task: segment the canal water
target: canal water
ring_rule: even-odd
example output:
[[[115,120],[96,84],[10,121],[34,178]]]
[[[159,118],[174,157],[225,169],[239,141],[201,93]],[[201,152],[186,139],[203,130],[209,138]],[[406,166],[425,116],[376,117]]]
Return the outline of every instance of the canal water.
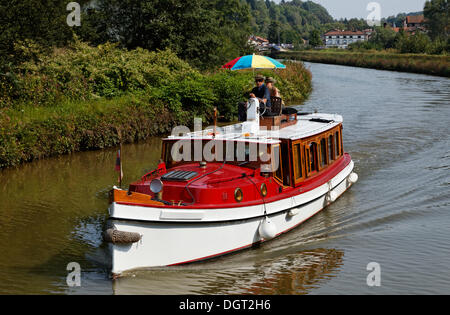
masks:
[[[314,90],[309,100],[298,108],[304,111],[316,111],[342,114],[344,118],[344,149],[352,155],[360,180],[336,202],[296,229],[260,247],[206,262],[184,266],[137,271],[117,280],[110,279],[107,249],[100,236],[107,218],[108,190],[118,181],[114,168],[116,149],[85,152],[25,164],[17,168],[0,171],[0,293],[75,294],[416,294],[450,294],[450,79],[438,77],[322,64],[307,64],[313,74]],[[123,146],[124,182],[129,183],[156,166],[160,153],[160,139],[154,138],[142,143]],[[69,262],[77,262],[81,269],[81,286],[69,287],[65,279],[73,269],[67,270]],[[378,272],[379,286],[370,286],[373,272]]]

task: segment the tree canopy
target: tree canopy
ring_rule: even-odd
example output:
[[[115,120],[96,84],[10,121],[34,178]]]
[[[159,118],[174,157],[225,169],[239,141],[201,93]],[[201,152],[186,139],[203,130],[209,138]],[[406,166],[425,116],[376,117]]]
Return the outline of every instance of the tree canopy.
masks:
[[[168,0],[99,0],[95,6],[86,11],[85,16],[89,26],[85,29],[81,28],[78,32],[82,39],[90,41],[95,44],[107,41],[118,42],[123,46],[130,49],[140,47],[151,50],[170,48],[175,53],[195,66],[202,67],[223,62],[223,54],[218,54],[217,50],[226,51],[225,47],[235,53],[240,53],[240,50],[244,49],[248,34],[249,10],[240,0],[192,0],[188,1]],[[100,31],[102,36],[98,36]]]
[[[79,0],[81,7],[81,26],[68,27],[66,20],[68,13],[66,0],[36,0],[0,2],[0,21],[2,28],[0,35],[0,74],[8,72],[4,69],[36,57],[40,51],[53,47],[63,46],[71,42],[77,37],[93,46],[110,42],[117,43],[121,48],[134,49],[138,47],[150,50],[160,50],[169,49],[193,66],[204,69],[216,67],[238,56],[251,53],[252,48],[247,45],[248,36],[252,34],[268,38],[273,43],[301,44],[305,38],[315,45],[319,43],[319,36],[332,29],[361,30],[368,28],[366,21],[357,18],[334,20],[324,7],[312,1],[302,1],[298,0],[275,2],[271,0],[192,0],[188,1],[170,0]],[[433,41],[448,42],[449,26],[449,11],[448,0],[430,0],[425,3],[424,13],[429,29],[429,34]],[[374,44],[383,43],[384,48],[394,47],[394,39],[391,33],[378,30],[379,34],[374,37]],[[386,20],[398,23],[404,19],[405,14],[400,14],[396,17],[390,17]]]
[[[302,38],[308,38],[311,31],[328,23],[334,22],[334,20],[329,14],[327,10],[322,6],[311,1],[304,2],[299,0],[287,1],[283,1],[278,4],[272,1],[266,0],[246,0],[250,7],[251,11],[251,29],[254,34],[266,37],[272,42],[277,43],[295,43],[301,41]]]
[[[424,15],[426,19],[426,23],[430,31],[431,38],[448,38],[450,33],[450,6],[448,0],[432,0],[426,2],[424,8]]]

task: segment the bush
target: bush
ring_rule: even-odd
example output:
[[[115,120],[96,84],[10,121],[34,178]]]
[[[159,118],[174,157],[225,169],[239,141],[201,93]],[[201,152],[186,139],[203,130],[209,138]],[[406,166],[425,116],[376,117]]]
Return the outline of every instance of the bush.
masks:
[[[66,48],[55,49],[51,55],[40,54],[37,61],[29,61],[22,64],[15,69],[11,69],[10,73],[14,73],[15,82],[3,80],[2,95],[12,95],[12,106],[26,104],[37,106],[53,106],[65,99],[80,99],[85,100],[100,97],[115,97],[128,92],[143,90],[150,86],[160,86],[181,78],[197,71],[181,60],[170,50],[151,52],[141,49],[130,51],[118,48],[117,45],[109,44],[101,45],[94,48],[78,41],[73,46]]]
[[[252,72],[236,72],[227,70],[223,70],[208,76],[208,80],[209,84],[216,96],[216,102],[218,110],[222,120],[231,121],[237,117],[238,112],[237,104],[241,101],[245,100],[245,94],[251,90],[254,78]]]
[[[175,125],[191,125],[195,116],[211,123],[214,105],[218,108],[221,120],[232,121],[237,117],[237,102],[244,100],[254,84],[253,71],[232,71],[221,69],[213,73],[200,73],[181,60],[170,50],[151,52],[142,49],[124,50],[112,44],[92,47],[77,41],[70,47],[54,49],[51,54],[37,52],[33,61],[28,61],[0,73],[0,168],[44,157],[84,150],[100,149],[116,145],[120,142],[131,142],[167,132]],[[284,100],[300,102],[307,97],[311,89],[311,74],[302,63],[287,63],[287,69],[276,71],[267,70],[259,73],[275,78]]]
[[[418,33],[414,35],[405,35],[397,42],[396,47],[401,53],[409,53],[422,54],[427,53],[431,51],[431,46],[432,44],[430,38],[426,35],[422,33]]]

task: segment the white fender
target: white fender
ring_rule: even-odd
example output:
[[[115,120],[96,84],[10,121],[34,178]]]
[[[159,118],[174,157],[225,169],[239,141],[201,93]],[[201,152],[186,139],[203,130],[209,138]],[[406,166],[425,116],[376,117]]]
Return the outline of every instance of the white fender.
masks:
[[[328,201],[330,202],[334,202],[338,197],[338,196],[337,192],[333,191],[330,191],[327,196]]]
[[[348,181],[351,185],[352,184],[356,183],[358,179],[358,175],[354,172],[352,172],[348,177]]]
[[[277,235],[277,228],[275,224],[267,217],[265,217],[263,221],[261,223],[258,230],[261,237],[266,240],[269,240],[273,238]]]
[[[294,208],[290,210],[289,209],[288,215],[292,217],[298,215],[300,212],[300,207],[296,207],[298,208]]]

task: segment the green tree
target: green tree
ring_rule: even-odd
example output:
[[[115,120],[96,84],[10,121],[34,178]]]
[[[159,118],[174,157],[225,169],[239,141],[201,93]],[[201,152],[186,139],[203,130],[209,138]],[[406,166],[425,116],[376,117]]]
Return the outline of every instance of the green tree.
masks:
[[[302,38],[308,38],[312,29],[319,29],[321,33],[325,32],[332,28],[328,23],[334,23],[333,19],[324,7],[311,1],[303,1],[297,0],[276,2],[265,0],[245,0],[249,5],[251,9],[251,27],[253,33],[271,39],[272,42],[278,42],[278,31],[279,31],[280,41],[288,43],[298,42]]]
[[[218,24],[218,27],[216,35],[219,39],[219,46],[216,51],[216,55],[218,60],[218,64],[223,64],[239,56],[249,54],[254,51],[247,43],[250,32],[251,34],[250,23],[250,9],[248,5],[240,0],[215,0],[216,20]]]
[[[269,42],[274,43],[280,43],[281,24],[281,23],[275,20],[273,21],[272,21],[269,27],[268,36],[268,38]]]
[[[367,20],[361,19],[353,18],[349,20],[348,21],[346,27],[348,30],[357,31],[361,31],[365,29],[369,28],[369,26],[366,21]]]
[[[448,0],[430,0],[425,3],[424,10],[424,15],[426,19],[426,23],[428,28],[430,32],[430,36],[434,39],[439,38],[448,38],[450,33],[450,6]]]
[[[323,42],[321,38],[320,32],[317,30],[313,30],[310,35],[309,42],[309,44],[313,47],[315,47],[323,45]]]
[[[396,32],[391,29],[381,27],[377,27],[374,34],[370,39],[370,43],[374,45],[377,49],[385,49],[394,48],[396,43]]]
[[[118,41],[124,46],[130,49],[140,47],[152,50],[169,48],[182,58],[197,66],[203,67],[208,63],[215,63],[214,51],[219,47],[219,41],[215,35],[218,27],[215,12],[212,8],[213,3],[203,0],[180,1],[176,0],[99,0],[98,6],[106,20],[100,23],[106,23],[109,34],[108,40]]]
[[[19,63],[31,56],[25,52],[37,47],[36,44],[43,48],[54,46],[60,46],[65,44],[72,39],[73,33],[72,28],[67,25],[66,18],[69,13],[66,9],[68,1],[58,0],[30,0],[26,1],[1,1],[0,6],[0,23],[1,27],[0,36],[0,61],[3,65],[7,63],[14,64]],[[80,1],[81,4],[86,1]]]
[[[205,68],[216,67],[230,58],[248,51],[246,44],[250,32],[249,25],[250,17],[248,4],[239,0],[192,0],[188,1],[170,0],[98,0],[95,7],[85,10],[86,29],[80,28],[79,34],[84,39],[95,45],[107,41],[118,42],[123,46],[129,49],[140,47],[150,50],[165,49],[169,48],[180,57],[198,68]]]
[[[414,35],[406,35],[400,38],[396,46],[398,50],[402,53],[426,53],[430,52],[431,46],[432,43],[430,39],[426,34],[422,33],[418,33]]]

